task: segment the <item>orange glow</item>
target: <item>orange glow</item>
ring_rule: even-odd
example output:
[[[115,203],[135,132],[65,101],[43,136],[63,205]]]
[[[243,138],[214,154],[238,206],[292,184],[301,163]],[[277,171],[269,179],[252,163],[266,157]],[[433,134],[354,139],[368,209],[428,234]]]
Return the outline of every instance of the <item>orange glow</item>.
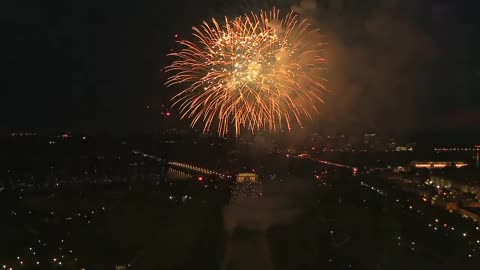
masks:
[[[193,27],[193,35],[196,41],[179,40],[178,43],[183,47],[180,51],[168,54],[176,58],[165,70],[174,73],[167,80],[166,86],[180,85],[184,89],[172,98],[173,106],[179,106],[181,117],[191,119],[192,128],[200,121],[204,123],[203,131],[207,133],[212,125],[217,125],[217,131],[220,136],[226,135],[233,128],[237,137],[243,128],[251,131],[264,130],[274,131],[286,128],[290,131],[294,122],[301,128],[303,119],[312,119],[313,115],[319,112],[318,104],[323,102],[323,97],[326,91],[324,75],[325,71],[325,60],[323,56],[323,44],[320,40],[318,32],[313,29],[306,20],[301,20],[292,12],[281,18],[280,13],[275,7],[272,11],[256,13],[230,19],[226,17],[220,21],[203,22],[200,27]]]
[[[445,168],[451,166],[455,166],[456,168],[460,168],[468,166],[468,164],[464,162],[458,162],[460,161],[454,162],[436,162],[430,161],[432,162],[414,162],[412,163],[415,168],[429,168],[438,169]]]

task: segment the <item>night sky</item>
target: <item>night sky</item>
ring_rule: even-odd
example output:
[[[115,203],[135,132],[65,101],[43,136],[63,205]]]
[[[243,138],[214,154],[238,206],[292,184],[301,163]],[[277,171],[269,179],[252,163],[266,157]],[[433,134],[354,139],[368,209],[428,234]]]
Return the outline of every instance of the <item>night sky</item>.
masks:
[[[212,17],[239,14],[246,5],[254,9],[269,5],[270,1],[242,1],[232,4],[211,0],[139,1],[85,0],[59,0],[45,1],[7,0],[0,3],[0,14],[4,31],[1,50],[3,67],[0,132],[5,133],[20,129],[34,129],[40,131],[54,131],[67,129],[80,132],[110,132],[127,133],[146,132],[161,129],[166,122],[161,113],[175,89],[166,89],[163,85],[165,78],[162,68],[168,63],[166,54],[174,43],[174,33],[188,39],[192,26]],[[329,62],[329,87],[331,92],[321,114],[312,125],[330,130],[347,129],[380,128],[396,130],[453,129],[464,131],[480,131],[480,52],[479,17],[476,13],[480,7],[479,1],[423,0],[318,0],[315,9],[307,9],[297,1],[283,0],[275,4],[280,7],[297,5],[299,11],[316,23],[328,43],[327,55]]]

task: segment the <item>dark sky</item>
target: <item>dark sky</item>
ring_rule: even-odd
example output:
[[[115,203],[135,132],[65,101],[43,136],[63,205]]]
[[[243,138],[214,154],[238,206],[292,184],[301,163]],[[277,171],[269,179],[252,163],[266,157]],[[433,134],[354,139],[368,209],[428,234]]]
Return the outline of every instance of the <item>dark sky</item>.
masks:
[[[31,128],[41,131],[54,131],[66,129],[87,132],[143,132],[162,128],[165,122],[160,113],[175,89],[164,89],[163,84],[165,76],[161,70],[167,62],[165,55],[173,43],[175,33],[188,38],[192,26],[212,16],[235,15],[245,6],[256,8],[269,5],[272,0],[254,1],[244,0],[238,3],[212,0],[140,1],[86,0],[56,0],[48,1],[6,0],[0,2],[0,14],[4,28],[1,54],[4,73],[2,81],[0,132]],[[479,17],[476,12],[480,6],[479,1],[423,0],[318,0],[314,10],[293,0],[278,1],[277,6],[299,6],[302,13],[316,22],[328,42],[329,77],[331,94],[314,125],[334,129],[368,128],[403,129],[445,128],[466,131],[479,131],[480,115],[480,52]]]

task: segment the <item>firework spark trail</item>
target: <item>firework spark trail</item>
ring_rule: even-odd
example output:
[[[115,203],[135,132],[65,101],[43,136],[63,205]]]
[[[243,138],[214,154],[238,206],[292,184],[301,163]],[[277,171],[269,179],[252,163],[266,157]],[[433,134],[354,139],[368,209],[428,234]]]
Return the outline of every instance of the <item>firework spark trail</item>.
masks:
[[[213,18],[211,23],[204,22],[198,27],[192,27],[195,42],[184,40],[178,41],[182,48],[179,52],[171,53],[175,60],[165,71],[173,73],[166,82],[167,87],[178,84],[186,87],[172,98],[174,105],[179,107],[182,118],[190,118],[192,127],[200,121],[204,123],[204,132],[216,123],[219,136],[225,136],[233,124],[237,137],[243,127],[252,131],[264,129],[272,131],[279,130],[285,123],[289,130],[294,121],[301,127],[303,118],[311,119],[313,113],[318,113],[317,104],[323,102],[323,96],[327,91],[324,85],[325,60],[322,55],[323,43],[319,41],[318,32],[312,29],[306,20],[300,20],[291,12],[281,19],[279,10],[274,9],[269,12],[253,13],[232,19],[225,17],[222,25]]]

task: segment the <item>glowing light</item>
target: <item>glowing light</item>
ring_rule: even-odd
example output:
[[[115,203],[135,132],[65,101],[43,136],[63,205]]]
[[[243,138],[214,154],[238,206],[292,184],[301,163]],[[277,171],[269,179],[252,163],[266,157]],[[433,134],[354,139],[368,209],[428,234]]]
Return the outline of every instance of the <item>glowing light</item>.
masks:
[[[173,97],[174,105],[179,107],[182,118],[191,119],[192,128],[201,120],[204,124],[203,132],[207,132],[213,124],[217,124],[217,131],[220,136],[227,134],[232,123],[236,134],[243,128],[253,131],[264,129],[272,131],[281,130],[284,124],[290,130],[295,121],[301,128],[304,117],[311,120],[313,113],[318,113],[317,103],[322,103],[326,88],[323,76],[325,69],[325,60],[322,55],[323,44],[318,37],[318,32],[311,28],[307,21],[301,20],[291,12],[281,19],[279,10],[274,9],[269,12],[254,13],[232,19],[225,18],[223,22],[212,19],[211,23],[203,22],[200,27],[193,27],[194,42],[183,40],[177,41],[184,49],[170,54],[177,59],[165,70],[173,73],[165,84],[169,86],[180,84],[186,88]]]
[[[455,166],[456,168],[460,168],[468,166],[468,164],[464,162],[456,161],[458,162],[448,162],[441,161],[437,162],[413,162],[415,168],[429,168],[440,169],[445,168],[449,166]]]

